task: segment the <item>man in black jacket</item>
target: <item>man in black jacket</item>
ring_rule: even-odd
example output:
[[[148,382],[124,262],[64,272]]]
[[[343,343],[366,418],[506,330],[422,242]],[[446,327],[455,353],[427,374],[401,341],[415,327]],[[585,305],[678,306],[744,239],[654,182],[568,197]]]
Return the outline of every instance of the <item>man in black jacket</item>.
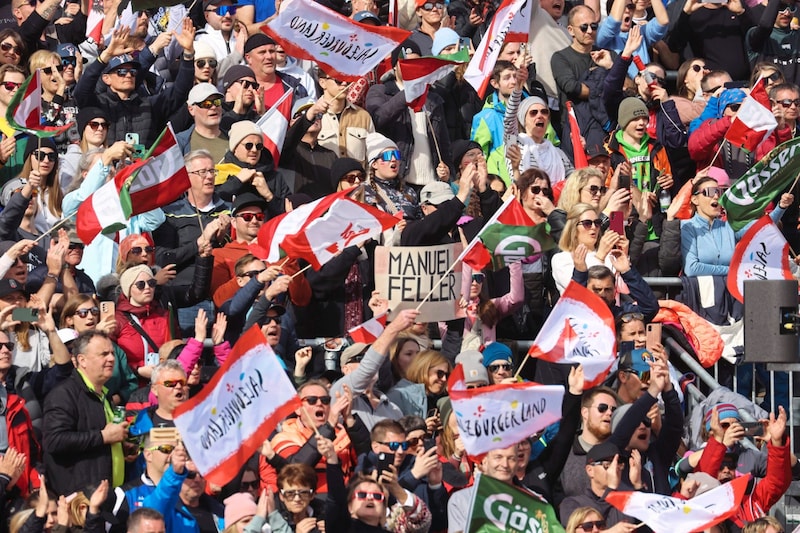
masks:
[[[115,361],[113,344],[105,333],[97,330],[90,330],[83,333],[74,341],[73,350],[75,354],[77,367],[70,377],[46,396],[44,412],[44,456],[48,485],[58,494],[68,494],[107,479],[111,481],[114,487],[121,485],[124,480],[124,469],[125,463],[122,445],[128,434],[127,422],[117,421],[109,401],[103,392],[104,384],[112,377]]]
[[[476,173],[473,167],[468,167],[473,170],[462,172],[458,183],[459,187],[457,195],[453,193],[452,189],[448,183],[440,181],[433,182],[425,186],[420,193],[420,204],[423,214],[423,218],[419,220],[409,221],[401,234],[400,246],[425,246],[457,242],[456,224],[461,216],[470,194],[473,178]]]

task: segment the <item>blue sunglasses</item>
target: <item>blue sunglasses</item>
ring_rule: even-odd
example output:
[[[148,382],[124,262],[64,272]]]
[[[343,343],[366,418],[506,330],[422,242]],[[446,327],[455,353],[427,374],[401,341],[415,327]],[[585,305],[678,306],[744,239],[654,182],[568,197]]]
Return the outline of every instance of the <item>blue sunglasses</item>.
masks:
[[[220,6],[215,9],[208,9],[205,11],[215,12],[219,16],[223,17],[228,14],[234,16],[237,10],[237,6]]]
[[[390,150],[382,152],[379,156],[381,160],[386,161],[391,161],[393,158],[397,160],[401,160],[401,152],[398,150]]]

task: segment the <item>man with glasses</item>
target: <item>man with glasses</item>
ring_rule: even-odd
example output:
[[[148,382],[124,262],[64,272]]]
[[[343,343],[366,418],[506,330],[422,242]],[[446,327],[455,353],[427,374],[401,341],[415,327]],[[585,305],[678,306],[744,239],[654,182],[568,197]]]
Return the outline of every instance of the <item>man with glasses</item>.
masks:
[[[203,0],[203,12],[206,23],[204,27],[198,30],[196,37],[199,41],[202,35],[202,41],[213,48],[217,58],[223,58],[229,56],[232,50],[235,50],[236,40],[233,30],[236,17],[237,6],[233,5],[222,5],[230,3],[226,0]]]
[[[320,145],[338,154],[339,157],[349,157],[360,161],[365,168],[367,163],[366,138],[367,134],[375,131],[372,118],[366,110],[351,103],[348,99],[346,89],[349,83],[333,78],[321,69],[318,69],[318,82],[323,92],[322,97],[328,104],[327,110],[323,113],[320,130],[317,140]]]
[[[501,342],[493,342],[485,346],[482,352],[483,358],[482,362],[486,369],[488,374],[489,384],[493,385],[505,382],[515,382],[514,375],[513,356],[510,348]]]
[[[787,82],[800,83],[800,73],[798,69],[798,60],[800,60],[800,31],[792,28],[792,21],[797,15],[797,4],[795,0],[770,0],[762,13],[759,24],[753,26],[747,31],[744,43],[748,58],[753,63],[763,61],[773,64],[782,71]]]
[[[154,368],[151,377],[151,391],[158,401],[149,410],[150,417],[155,427],[174,427],[174,410],[181,404],[189,399],[189,393],[186,372],[177,360],[168,359]]]
[[[228,138],[220,129],[220,125],[223,114],[223,96],[212,83],[199,83],[190,90],[187,101],[188,111],[194,122],[192,126],[176,135],[176,140],[185,155],[193,150],[204,149],[210,153],[214,161],[221,161],[228,150]]]
[[[225,72],[221,87],[224,92],[223,111],[223,116],[220,126],[225,133],[229,132],[232,125],[239,121],[245,120],[254,122],[258,120],[261,111],[255,107],[257,84],[253,70],[244,65],[234,65]]]
[[[419,25],[408,38],[416,43],[420,50],[421,56],[431,56],[434,34],[441,28],[443,19],[447,15],[445,4],[442,0],[415,0],[416,14],[419,19]]]

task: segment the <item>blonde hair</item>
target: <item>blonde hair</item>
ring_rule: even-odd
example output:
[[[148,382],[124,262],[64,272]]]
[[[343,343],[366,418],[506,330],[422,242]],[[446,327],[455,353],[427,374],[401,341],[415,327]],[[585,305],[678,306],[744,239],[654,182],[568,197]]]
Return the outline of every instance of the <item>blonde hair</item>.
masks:
[[[595,508],[586,506],[575,509],[569,517],[565,530],[566,533],[576,533],[577,527],[585,521],[586,517],[593,513],[599,516],[602,521],[603,519],[602,514]]]
[[[86,515],[90,502],[83,492],[77,492],[69,504],[69,516],[72,527],[82,527],[85,525]]]
[[[52,66],[52,62],[53,60],[57,61],[59,66],[61,63],[61,58],[59,54],[48,50],[38,50],[31,55],[28,62],[28,70],[32,73],[37,69],[44,68]]]
[[[443,356],[440,352],[432,350],[426,350],[421,352],[413,359],[406,372],[406,379],[412,382],[425,385],[427,390],[427,382],[430,369],[435,366],[446,364],[449,372],[451,368],[449,360]]]
[[[741,533],[764,533],[769,526],[772,526],[777,532],[782,533],[785,531],[780,522],[772,516],[767,515],[745,525]]]
[[[563,251],[570,252],[577,247],[578,228],[580,219],[583,214],[589,211],[598,213],[598,209],[589,204],[583,203],[577,203],[569,210],[567,220],[562,233],[559,243],[559,248]],[[600,237],[600,233],[598,233],[598,242]]]
[[[16,513],[10,518],[9,529],[10,533],[18,533],[22,527],[34,512],[35,509],[31,508],[20,511]]]
[[[601,184],[605,185],[605,178],[599,170],[593,167],[586,167],[573,171],[567,178],[558,201],[558,207],[564,211],[568,211],[576,204],[580,202],[581,190],[588,185],[590,178],[596,177],[601,179]]]

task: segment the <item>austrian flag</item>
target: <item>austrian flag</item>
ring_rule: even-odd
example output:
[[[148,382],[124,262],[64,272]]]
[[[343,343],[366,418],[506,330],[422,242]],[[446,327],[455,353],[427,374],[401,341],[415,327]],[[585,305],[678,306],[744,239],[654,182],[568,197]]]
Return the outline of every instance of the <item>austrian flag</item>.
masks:
[[[727,286],[732,296],[743,303],[744,282],[754,280],[788,280],[793,279],[789,265],[789,257],[790,247],[782,233],[768,215],[764,215],[751,227],[747,231],[742,239],[737,243],[730,264]]]
[[[420,112],[425,104],[429,86],[448,75],[456,65],[463,63],[469,60],[468,52],[463,49],[462,53],[446,56],[448,60],[441,57],[426,57],[403,60],[398,62],[404,84],[404,88],[407,105],[416,112]]]
[[[14,95],[6,111],[6,118],[11,128],[18,131],[41,138],[53,137],[68,129],[73,123],[62,126],[42,126],[41,110],[42,102],[42,92],[40,70],[38,69],[23,82]]]
[[[734,118],[728,131],[724,138],[732,144],[752,153],[764,139],[771,134],[778,124],[771,108],[770,100],[767,94],[765,79],[759,78],[748,96],[744,99],[738,112]]]
[[[356,342],[371,344],[377,339],[384,330],[386,325],[388,314],[385,312],[349,330],[348,331],[349,336]]]

